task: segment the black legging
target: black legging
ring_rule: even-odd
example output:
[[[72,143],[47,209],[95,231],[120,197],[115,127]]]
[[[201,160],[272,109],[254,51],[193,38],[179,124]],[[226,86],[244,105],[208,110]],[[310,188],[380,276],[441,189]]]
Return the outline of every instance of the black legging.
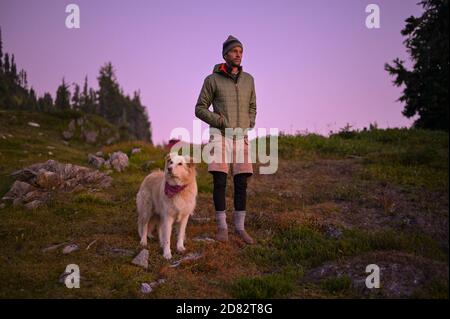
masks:
[[[222,211],[226,210],[225,195],[227,179],[227,174],[222,172],[212,172],[213,176],[213,182],[214,186],[213,195],[214,204],[216,211]],[[234,181],[234,207],[236,211],[246,211],[246,199],[247,179],[248,175],[244,173],[235,175],[233,179]]]

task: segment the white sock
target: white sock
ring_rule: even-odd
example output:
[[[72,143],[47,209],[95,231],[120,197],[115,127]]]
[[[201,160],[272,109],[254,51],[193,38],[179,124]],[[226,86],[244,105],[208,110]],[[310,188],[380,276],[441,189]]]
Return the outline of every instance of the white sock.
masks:
[[[244,230],[244,226],[246,211],[234,211],[234,221],[235,229],[238,230]]]
[[[217,227],[220,228],[224,229],[228,229],[226,219],[226,211],[216,211],[216,219]]]

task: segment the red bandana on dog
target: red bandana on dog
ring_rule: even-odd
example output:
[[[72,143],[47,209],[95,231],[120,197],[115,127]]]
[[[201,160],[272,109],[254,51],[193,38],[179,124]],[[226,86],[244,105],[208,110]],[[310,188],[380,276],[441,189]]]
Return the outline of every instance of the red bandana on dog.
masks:
[[[164,193],[170,198],[171,198],[178,193],[184,189],[187,185],[179,186],[181,185],[171,185],[166,182],[165,185],[164,189]]]

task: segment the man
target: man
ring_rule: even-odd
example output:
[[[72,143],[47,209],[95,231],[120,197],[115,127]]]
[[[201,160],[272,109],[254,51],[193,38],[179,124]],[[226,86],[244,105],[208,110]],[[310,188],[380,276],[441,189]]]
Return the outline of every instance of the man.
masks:
[[[253,173],[252,163],[248,159],[248,141],[247,130],[254,127],[256,115],[256,99],[254,81],[253,77],[242,70],[241,64],[243,52],[243,45],[238,39],[230,35],[223,44],[222,53],[225,63],[215,65],[213,72],[204,81],[195,109],[195,115],[200,119],[210,125],[211,138],[209,142],[214,143],[219,139],[219,147],[223,153],[233,150],[232,163],[232,168],[234,187],[234,211],[233,216],[235,229],[240,238],[249,244],[253,244],[255,240],[245,231],[246,200],[247,180]],[[213,176],[213,182],[214,186],[213,197],[216,214],[217,232],[216,239],[222,242],[228,242],[228,228],[226,220],[225,194],[229,165],[222,160],[208,164],[208,170]],[[231,129],[243,129],[243,134],[235,135],[231,138],[225,136],[225,132]],[[243,148],[244,161],[236,160],[237,145]],[[208,110],[212,103],[213,111]]]

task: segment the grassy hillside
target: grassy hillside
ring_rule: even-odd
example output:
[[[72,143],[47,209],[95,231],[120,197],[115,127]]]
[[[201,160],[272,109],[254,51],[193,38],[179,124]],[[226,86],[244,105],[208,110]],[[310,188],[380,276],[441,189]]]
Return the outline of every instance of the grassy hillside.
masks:
[[[52,158],[61,162],[88,166],[87,155],[101,150],[105,153],[121,150],[130,156],[130,166],[122,173],[110,172],[114,183],[109,189],[63,194],[46,206],[31,211],[8,204],[0,210],[0,282],[0,298],[26,297],[57,298],[89,297],[98,298],[280,298],[352,298],[417,297],[448,298],[448,134],[418,130],[392,129],[335,135],[329,138],[314,135],[302,136],[281,136],[279,142],[280,164],[275,175],[254,175],[249,182],[247,230],[257,239],[257,245],[247,247],[232,233],[228,245],[200,239],[214,236],[215,230],[211,180],[204,163],[198,166],[199,196],[194,218],[188,223],[186,249],[203,255],[199,259],[173,267],[163,258],[156,241],[149,241],[150,258],[148,271],[137,267],[129,262],[140,250],[136,227],[135,195],[143,178],[153,169],[163,165],[164,150],[142,142],[120,142],[108,146],[87,144],[77,137],[64,144],[60,135],[71,119],[37,113],[0,112],[0,197],[6,193],[13,181],[10,174],[17,169]],[[80,265],[81,289],[68,289],[57,280],[71,262]],[[365,266],[374,263],[381,267],[381,289],[370,290],[360,285],[365,277]],[[70,241],[79,245],[81,249],[65,256],[60,249],[42,252],[47,246]],[[146,296],[140,292],[140,284],[162,278],[166,281]],[[232,186],[227,189],[228,220],[231,227]],[[130,154],[133,147],[141,147],[142,153]],[[173,249],[175,261],[183,256]],[[40,127],[28,126],[29,121],[38,122]]]

